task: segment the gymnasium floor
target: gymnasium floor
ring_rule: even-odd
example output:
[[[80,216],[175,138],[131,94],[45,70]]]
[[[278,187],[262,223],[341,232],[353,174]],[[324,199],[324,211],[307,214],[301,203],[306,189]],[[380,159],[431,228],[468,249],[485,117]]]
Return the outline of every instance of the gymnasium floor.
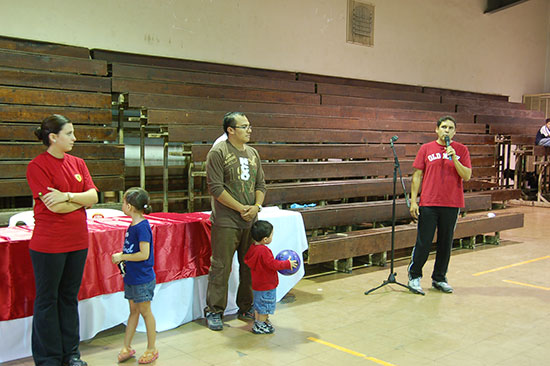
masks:
[[[422,283],[427,296],[415,295],[396,285],[388,285],[365,297],[364,291],[379,285],[388,277],[389,269],[356,269],[351,275],[335,274],[302,280],[291,292],[286,303],[278,305],[275,315],[271,319],[277,331],[272,335],[255,335],[250,332],[251,325],[232,317],[225,317],[225,328],[221,333],[207,330],[202,320],[183,325],[176,329],[158,334],[156,343],[161,355],[155,365],[313,365],[317,366],[346,364],[351,365],[445,366],[510,365],[550,365],[550,280],[550,208],[517,207],[513,210],[525,212],[525,228],[502,232],[500,246],[481,246],[473,250],[453,251],[448,278],[455,289],[455,294],[445,294],[429,289],[433,257],[427,263]],[[116,357],[123,340],[124,326],[117,326],[80,345],[83,358],[91,366],[116,364]],[[405,282],[407,261],[396,262],[397,281]],[[139,355],[145,348],[145,334],[138,332],[133,345]],[[4,364],[6,365],[33,365],[29,358]],[[123,364],[134,365],[138,362],[133,359]]]

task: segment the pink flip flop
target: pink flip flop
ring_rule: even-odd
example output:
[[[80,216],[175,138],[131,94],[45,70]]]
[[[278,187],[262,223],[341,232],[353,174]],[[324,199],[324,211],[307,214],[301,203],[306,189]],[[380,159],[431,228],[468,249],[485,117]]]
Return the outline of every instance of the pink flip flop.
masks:
[[[155,352],[148,351],[144,351],[146,352],[139,358],[138,363],[141,364],[148,364],[153,362],[159,357],[159,353],[158,350],[153,351]]]
[[[134,356],[136,352],[134,349],[130,349],[129,351],[125,352],[119,352],[118,357],[118,362],[120,363],[128,360]]]

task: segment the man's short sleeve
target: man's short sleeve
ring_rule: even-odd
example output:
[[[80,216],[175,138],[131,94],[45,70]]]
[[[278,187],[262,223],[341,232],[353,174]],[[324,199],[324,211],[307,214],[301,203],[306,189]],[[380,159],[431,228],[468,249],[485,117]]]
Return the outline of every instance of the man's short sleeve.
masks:
[[[413,167],[416,169],[423,171],[424,171],[425,167],[425,152],[426,148],[424,147],[427,145],[422,145],[419,150],[415,159],[413,163]]]

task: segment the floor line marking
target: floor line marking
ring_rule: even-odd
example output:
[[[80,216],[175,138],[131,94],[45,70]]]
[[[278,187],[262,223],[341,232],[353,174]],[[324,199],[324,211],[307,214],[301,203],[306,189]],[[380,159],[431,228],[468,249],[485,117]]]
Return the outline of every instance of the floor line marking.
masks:
[[[333,344],[313,337],[308,337],[307,339],[327,346],[346,353],[369,360],[383,366],[397,366],[395,365],[382,360],[376,359],[378,358],[368,356],[364,354]]]
[[[545,256],[543,257],[542,257],[517,263],[515,263],[510,265],[504,266],[489,270],[480,272],[473,274],[473,276],[477,276],[506,269],[534,262],[541,260],[548,259],[550,259],[550,256]]]
[[[539,286],[525,283],[515,281],[507,280],[501,280],[504,282],[523,286],[530,287],[543,290],[550,291],[550,288],[548,287]]]

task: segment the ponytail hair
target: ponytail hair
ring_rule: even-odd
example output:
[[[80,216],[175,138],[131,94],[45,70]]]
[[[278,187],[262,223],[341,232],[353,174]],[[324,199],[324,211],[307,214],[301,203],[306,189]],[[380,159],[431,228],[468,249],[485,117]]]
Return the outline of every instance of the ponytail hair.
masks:
[[[137,210],[147,214],[151,212],[151,208],[149,195],[147,191],[139,187],[132,187],[127,190],[124,195],[126,202],[133,206]]]

